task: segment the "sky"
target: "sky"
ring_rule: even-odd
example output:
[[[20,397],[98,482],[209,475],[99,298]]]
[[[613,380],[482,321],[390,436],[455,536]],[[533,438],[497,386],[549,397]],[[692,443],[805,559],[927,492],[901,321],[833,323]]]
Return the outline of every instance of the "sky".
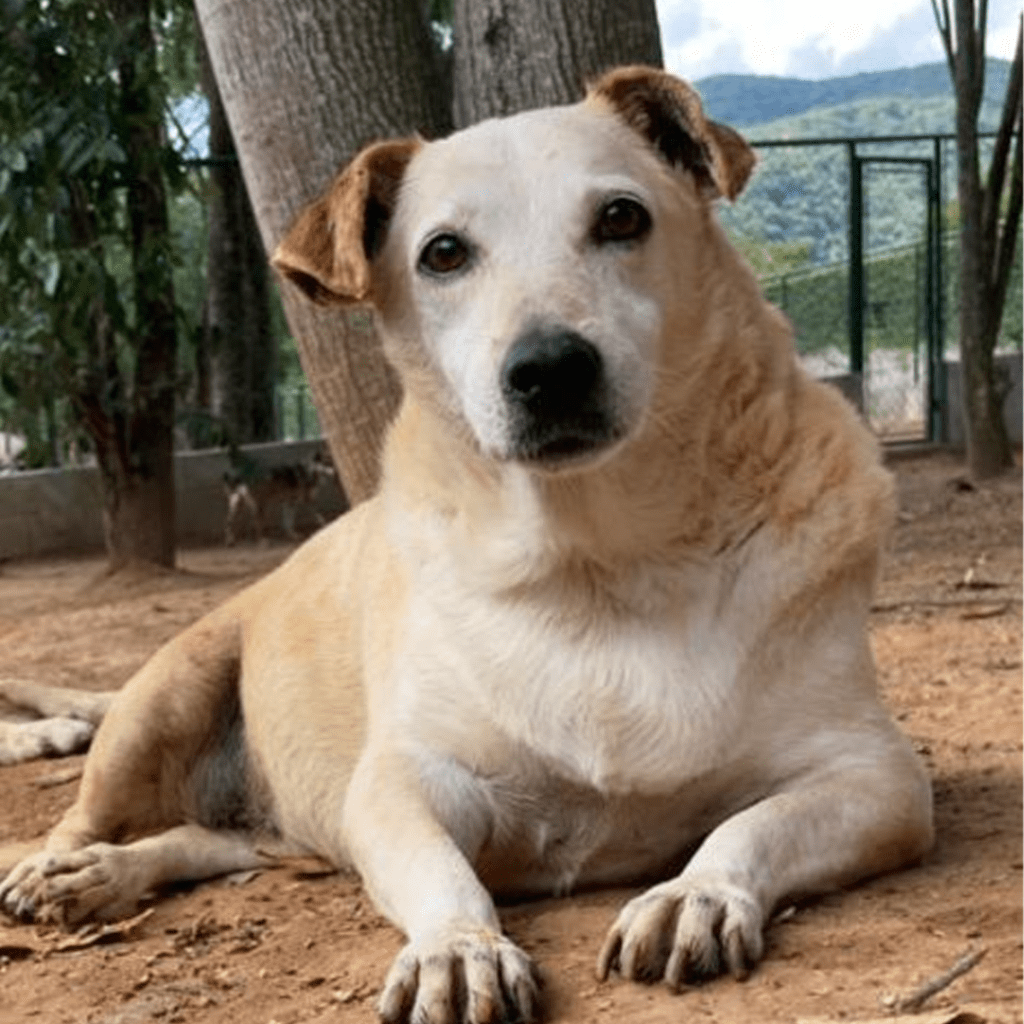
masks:
[[[687,79],[696,80],[716,74],[755,74],[818,79],[912,66],[946,60],[929,0],[666,0],[656,0],[666,68]],[[987,54],[1012,60],[1021,0],[988,0]]]

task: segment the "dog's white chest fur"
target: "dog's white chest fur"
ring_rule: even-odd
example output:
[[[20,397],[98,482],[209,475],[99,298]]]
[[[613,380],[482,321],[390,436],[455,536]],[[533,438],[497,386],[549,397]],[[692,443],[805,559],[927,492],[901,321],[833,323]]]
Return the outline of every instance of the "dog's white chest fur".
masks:
[[[590,578],[584,569],[573,579],[481,597],[473,564],[464,560],[462,572],[452,565],[422,565],[421,586],[413,588],[396,707],[403,733],[423,743],[417,753],[438,814],[468,820],[467,807],[475,807],[487,839],[481,871],[495,887],[537,891],[566,889],[578,882],[612,881],[656,868],[716,823],[706,818],[710,807],[721,813],[723,785],[735,788],[735,767],[749,748],[749,698],[743,691],[742,650],[734,617],[723,609],[720,570],[707,567],[637,568],[612,579]]]
[[[481,597],[473,567],[461,571],[449,564],[439,571],[428,565],[411,601],[403,671],[412,685],[400,687],[403,716],[420,735],[445,736],[448,751],[461,751],[460,731],[472,738],[467,753],[484,773],[490,758],[479,742],[481,731],[489,736],[504,764],[508,755],[545,763],[552,773],[610,796],[677,792],[689,779],[721,765],[735,753],[746,701],[737,691],[742,655],[733,618],[722,611],[719,573],[711,568],[638,567],[612,580],[590,576],[585,568],[570,578]]]

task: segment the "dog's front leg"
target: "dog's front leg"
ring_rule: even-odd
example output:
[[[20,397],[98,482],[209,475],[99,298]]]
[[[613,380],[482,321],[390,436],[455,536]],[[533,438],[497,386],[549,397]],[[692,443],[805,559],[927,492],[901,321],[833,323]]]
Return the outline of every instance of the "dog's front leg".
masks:
[[[493,902],[469,863],[483,841],[486,827],[469,787],[445,786],[449,795],[459,789],[466,802],[444,823],[435,802],[429,799],[421,775],[406,755],[365,751],[351,781],[345,807],[346,844],[365,885],[381,910],[405,932],[409,941],[388,973],[379,1005],[380,1015],[390,1024],[409,1020],[434,1024],[487,1024],[501,1020],[535,1020],[539,999],[537,974],[530,959],[503,935]],[[449,771],[462,774],[465,770],[452,763]]]
[[[773,910],[785,899],[821,893],[901,865],[925,853],[932,839],[930,788],[908,745],[874,743],[867,737],[860,752],[849,754],[830,769],[818,771],[731,817],[711,833],[679,876],[655,886],[626,905],[611,929],[598,958],[597,975],[603,981],[614,968],[631,981],[665,981],[672,988],[726,971],[741,979],[763,954],[763,930]]]

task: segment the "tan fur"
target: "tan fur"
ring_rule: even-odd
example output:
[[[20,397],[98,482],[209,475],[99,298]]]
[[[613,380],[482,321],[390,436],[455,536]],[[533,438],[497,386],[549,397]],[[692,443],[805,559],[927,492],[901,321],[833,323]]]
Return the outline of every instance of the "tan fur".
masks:
[[[713,197],[738,194],[754,161],[739,135],[707,121],[688,86],[661,72],[630,67],[597,81],[585,103],[484,124],[442,141],[371,146],[300,220],[274,256],[277,268],[317,302],[373,301],[388,355],[403,379],[404,403],[386,445],[381,493],[311,539],[284,566],[167,645],[122,692],[97,735],[77,804],[51,834],[45,853],[25,860],[0,887],[1,904],[14,916],[78,919],[129,912],[143,892],[164,882],[263,863],[271,849],[305,850],[357,867],[374,899],[410,939],[385,981],[380,1010],[386,1020],[472,1021],[537,1014],[535,968],[501,932],[491,893],[533,894],[657,876],[666,879],[622,909],[598,957],[598,974],[678,984],[725,969],[740,976],[761,957],[763,930],[778,904],[907,863],[931,843],[930,787],[911,750],[877,700],[867,629],[871,590],[892,513],[892,489],[870,436],[839,396],[798,368],[788,323],[760,297],[755,280],[715,223]]]

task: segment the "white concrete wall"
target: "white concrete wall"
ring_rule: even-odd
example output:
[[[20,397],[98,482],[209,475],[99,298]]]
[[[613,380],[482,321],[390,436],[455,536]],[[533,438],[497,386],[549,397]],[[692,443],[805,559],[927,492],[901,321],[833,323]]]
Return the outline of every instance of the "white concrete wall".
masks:
[[[102,495],[99,473],[95,468],[67,468],[0,475],[0,558],[103,550]],[[178,453],[175,463],[178,543],[223,543],[226,502],[222,479],[229,465],[225,450]],[[268,467],[306,461],[321,444],[318,440],[244,446],[242,450],[257,462]],[[329,483],[320,488],[316,497],[317,508],[327,518],[335,516],[346,508],[343,496],[337,484]],[[306,525],[300,518],[300,530]]]
[[[1008,374],[1011,387],[1004,404],[1004,420],[1011,443],[1019,447],[1022,443],[1022,421],[1024,417],[1024,396],[1022,392],[1022,354],[1018,352],[996,356],[997,367]],[[966,445],[963,422],[963,408],[961,364],[950,360],[946,365],[946,377],[947,395],[945,424],[946,434],[944,440],[957,450],[963,450]]]

